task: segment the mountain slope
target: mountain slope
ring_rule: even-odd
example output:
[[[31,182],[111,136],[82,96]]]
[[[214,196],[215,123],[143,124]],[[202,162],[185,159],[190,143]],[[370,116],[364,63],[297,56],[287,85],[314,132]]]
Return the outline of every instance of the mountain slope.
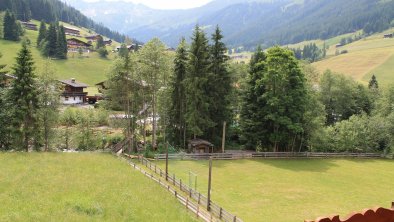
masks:
[[[190,36],[194,27],[197,23],[205,28],[207,32],[212,32],[216,24],[221,27],[225,36],[225,42],[233,47],[244,46],[251,48],[259,44],[267,45],[297,43],[305,40],[318,39],[325,39],[365,28],[369,32],[375,32],[387,29],[394,18],[394,0],[388,0],[273,0],[215,0],[204,6],[197,8],[185,10],[159,10],[151,9],[145,6],[122,2],[108,2],[102,1],[94,3],[90,3],[74,0],[66,0],[71,4],[82,10],[86,14],[108,26],[113,27],[138,39],[145,41],[153,37],[158,37],[171,46],[176,46],[181,36]]]
[[[102,25],[97,23],[91,19],[90,19],[74,8],[67,5],[59,0],[50,0],[52,1],[44,0],[0,0],[0,11],[11,10],[17,17],[17,19],[25,21],[32,19],[35,19],[40,21],[43,20],[49,23],[50,22],[62,21],[65,22],[90,29],[102,35],[108,36],[110,38],[114,39],[119,42],[124,42],[125,36],[117,32],[113,31]]]

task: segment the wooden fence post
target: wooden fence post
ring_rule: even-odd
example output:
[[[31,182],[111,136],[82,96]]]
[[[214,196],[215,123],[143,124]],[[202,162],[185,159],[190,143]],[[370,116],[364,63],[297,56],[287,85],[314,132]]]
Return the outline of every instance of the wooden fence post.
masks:
[[[166,141],[166,166],[165,171],[166,181],[168,181],[168,144]]]
[[[183,191],[182,188],[182,180],[180,178],[180,190]]]
[[[233,222],[236,222],[237,221],[237,217],[235,216],[234,215]]]
[[[222,219],[222,208],[220,207],[219,215],[219,219]]]
[[[173,185],[175,186],[176,183],[175,178],[175,174],[173,174]]]
[[[208,194],[207,207],[207,211],[210,211],[211,203],[210,199],[211,197],[211,185],[212,169],[212,156],[209,161],[209,171],[208,186]]]

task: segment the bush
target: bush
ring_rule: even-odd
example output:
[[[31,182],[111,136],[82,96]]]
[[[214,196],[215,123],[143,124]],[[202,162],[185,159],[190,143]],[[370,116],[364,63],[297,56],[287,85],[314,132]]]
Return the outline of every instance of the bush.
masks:
[[[109,52],[103,47],[101,48],[100,48],[96,51],[99,53],[100,57],[105,58],[108,56]]]

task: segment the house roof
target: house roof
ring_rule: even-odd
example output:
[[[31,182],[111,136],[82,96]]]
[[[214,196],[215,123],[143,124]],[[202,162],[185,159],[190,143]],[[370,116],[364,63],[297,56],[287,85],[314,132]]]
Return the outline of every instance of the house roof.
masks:
[[[73,28],[65,26],[64,25],[64,29],[66,29],[75,31],[79,31],[81,30]]]
[[[76,38],[69,38],[71,39],[67,39],[67,41],[75,41],[85,45],[86,46],[91,47],[89,46],[93,46],[92,45],[81,40]]]
[[[190,145],[191,144],[193,146],[203,145],[211,147],[213,147],[215,146],[211,143],[205,140],[199,139],[193,139],[188,141]]]
[[[58,81],[64,84],[69,85],[76,88],[87,88],[88,86],[87,84],[83,83],[81,83],[74,80],[76,79],[71,79],[67,80],[60,80]]]
[[[17,79],[17,77],[13,75],[9,74],[3,74],[8,78]]]

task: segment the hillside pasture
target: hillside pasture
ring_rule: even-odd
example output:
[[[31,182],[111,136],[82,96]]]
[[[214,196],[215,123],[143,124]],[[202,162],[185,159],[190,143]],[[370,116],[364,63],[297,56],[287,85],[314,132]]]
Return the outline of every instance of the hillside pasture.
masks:
[[[314,160],[304,159],[291,159],[287,160],[249,160],[219,161],[213,160],[212,200],[228,211],[238,216],[245,221],[284,222],[298,222],[307,219],[314,219],[320,216],[328,216],[334,214],[340,214],[344,216],[354,211],[359,211],[365,208],[380,206],[389,206],[394,197],[394,191],[392,187],[394,179],[394,161],[386,160],[319,159]],[[208,161],[169,161],[169,173],[173,173],[185,183],[189,185],[189,172],[197,173],[197,188],[202,194],[207,194]],[[158,164],[164,169],[165,161],[159,161]]]
[[[373,35],[369,37],[338,48],[334,46],[330,47],[328,55],[330,55],[327,59],[314,63],[313,66],[317,68],[318,71],[323,72],[327,69],[350,76],[356,80],[364,83],[368,82],[373,73],[376,75],[379,83],[383,86],[387,86],[394,83],[394,76],[392,75],[393,65],[391,61],[394,54],[394,38],[388,39],[383,38],[384,33],[391,32],[394,30],[389,30],[385,32]],[[341,52],[345,50],[349,51],[348,53],[335,56],[335,51]]]
[[[164,189],[144,176],[139,172],[132,169],[127,163],[108,154],[98,154],[86,153],[82,154],[34,153],[0,153],[0,221],[150,221],[198,221]]]
[[[114,53],[110,53],[109,58],[100,58],[97,52],[93,52],[89,53],[85,53],[82,57],[77,53],[68,53],[68,60],[52,60],[58,79],[66,79],[75,78],[79,81],[87,84],[90,86],[87,90],[90,95],[98,93],[95,84],[107,79],[107,72],[110,67],[115,56]],[[21,47],[21,43],[19,42],[8,41],[0,39],[0,52],[4,55],[0,60],[0,64],[7,64],[6,70],[10,71],[15,62],[15,58]],[[36,42],[38,35],[38,31],[27,30],[23,38],[28,38],[31,42],[31,49],[36,67],[38,71],[44,66],[46,58],[42,57],[36,46]],[[82,29],[84,34],[87,34],[86,30]],[[38,24],[37,20],[32,22]]]

